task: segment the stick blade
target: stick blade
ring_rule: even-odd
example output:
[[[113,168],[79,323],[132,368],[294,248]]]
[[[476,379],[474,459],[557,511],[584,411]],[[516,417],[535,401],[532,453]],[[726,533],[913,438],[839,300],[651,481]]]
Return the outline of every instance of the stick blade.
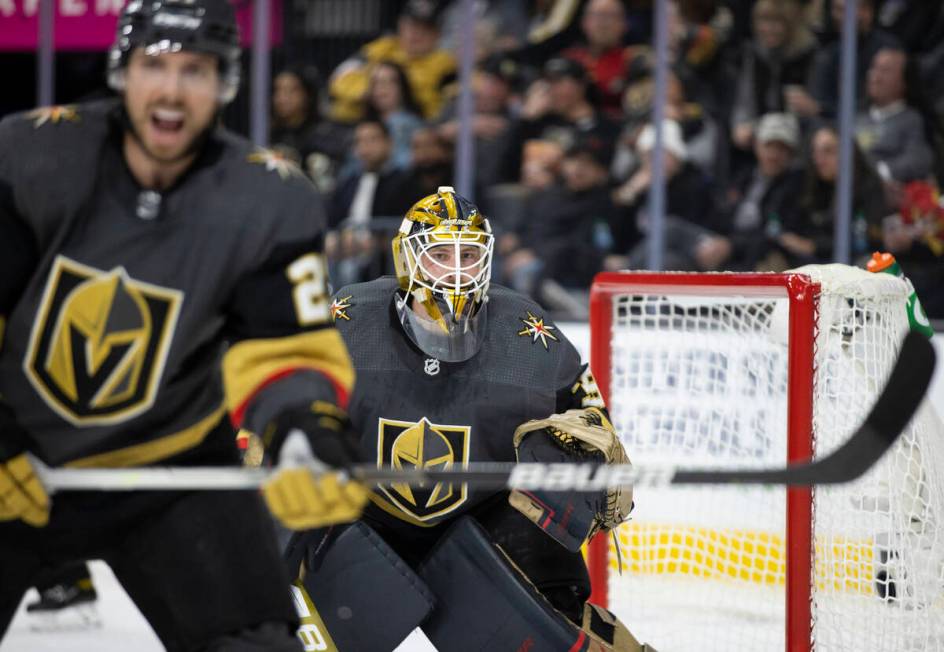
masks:
[[[671,479],[671,484],[713,484],[738,483],[783,484],[793,486],[806,486],[849,482],[860,477],[881,458],[900,436],[919,407],[929,387],[935,366],[936,354],[928,338],[910,331],[904,338],[897,360],[879,397],[860,427],[835,451],[816,461],[794,464],[782,469],[693,471],[679,470]]]
[[[878,442],[886,442],[885,450],[890,447],[904,430],[918,409],[930,385],[936,362],[936,355],[933,345],[925,336],[912,331],[905,336],[897,361],[886,383],[885,388],[866,418],[862,428],[869,428]]]

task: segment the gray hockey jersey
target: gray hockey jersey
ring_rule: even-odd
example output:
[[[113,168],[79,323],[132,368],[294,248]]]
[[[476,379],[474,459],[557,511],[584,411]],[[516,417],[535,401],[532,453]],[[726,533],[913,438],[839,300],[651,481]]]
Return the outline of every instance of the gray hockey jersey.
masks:
[[[121,466],[152,463],[201,446],[229,412],[235,425],[257,430],[282,408],[318,399],[344,403],[353,380],[349,357],[330,320],[325,264],[321,252],[325,218],[319,195],[310,183],[285,161],[220,128],[211,131],[189,171],[159,195],[140,187],[127,169],[121,149],[125,130],[120,103],[114,101],[46,109],[9,117],[0,124],[0,304],[0,325],[6,324],[0,361],[0,393],[33,438],[33,451],[52,465]]]
[[[345,288],[336,293],[332,307],[336,325],[350,351],[357,378],[348,411],[369,461],[380,466],[446,468],[487,461],[515,462],[513,434],[519,424],[573,408],[604,405],[594,382],[574,347],[546,317],[539,305],[522,295],[492,284],[486,309],[486,333],[480,352],[465,362],[449,363],[427,356],[406,337],[397,315],[393,301],[399,284],[392,276]],[[386,486],[375,489],[367,514],[402,532],[405,527],[430,527],[459,515],[495,493],[471,491],[467,486],[441,483],[433,487]]]

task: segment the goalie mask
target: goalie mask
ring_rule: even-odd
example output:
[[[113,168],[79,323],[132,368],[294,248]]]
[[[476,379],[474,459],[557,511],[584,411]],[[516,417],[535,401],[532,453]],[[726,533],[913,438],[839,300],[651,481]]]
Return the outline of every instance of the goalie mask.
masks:
[[[216,55],[219,59],[221,83],[220,102],[228,104],[235,96],[240,82],[240,44],[235,12],[230,0],[130,0],[125,6],[118,20],[116,37],[108,56],[108,84],[114,91],[124,91],[124,70],[131,52],[138,47],[143,47],[146,53],[155,55],[167,52],[192,51]]]
[[[408,211],[392,244],[395,267],[401,291],[397,299],[398,314],[407,334],[424,353],[446,362],[460,362],[471,358],[479,349],[484,338],[485,308],[491,272],[493,237],[488,221],[470,201],[460,196],[450,187],[440,187],[437,193],[421,199]]]

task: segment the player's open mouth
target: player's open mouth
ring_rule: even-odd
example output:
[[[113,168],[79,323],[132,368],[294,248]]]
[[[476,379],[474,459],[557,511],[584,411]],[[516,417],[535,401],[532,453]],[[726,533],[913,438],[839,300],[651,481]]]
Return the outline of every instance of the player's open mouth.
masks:
[[[178,132],[183,128],[184,120],[184,114],[182,111],[166,109],[155,109],[151,114],[151,124],[157,130],[164,133],[174,133]]]

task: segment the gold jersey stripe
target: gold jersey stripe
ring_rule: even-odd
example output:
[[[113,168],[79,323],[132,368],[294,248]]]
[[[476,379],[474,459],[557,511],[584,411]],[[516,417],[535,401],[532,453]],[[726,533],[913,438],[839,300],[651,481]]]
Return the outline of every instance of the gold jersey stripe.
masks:
[[[396,506],[389,503],[383,497],[373,491],[369,496],[370,501],[382,510],[395,517],[412,525],[428,528],[439,524],[437,523],[429,523],[421,521]]]
[[[354,370],[344,342],[336,329],[327,328],[280,338],[245,340],[234,345],[226,353],[223,360],[223,375],[225,387],[227,408],[234,414],[243,409],[245,403],[272,377],[291,369],[313,369],[325,374],[349,396],[354,382]]]
[[[296,635],[301,640],[305,650],[317,650],[327,652],[338,652],[338,648],[333,641],[327,628],[321,616],[304,587],[302,573],[300,578],[292,583],[292,592],[296,610],[300,621]]]
[[[194,447],[201,443],[207,435],[219,422],[224,417],[225,407],[221,405],[204,418],[187,428],[148,442],[82,458],[68,462],[64,466],[75,468],[100,467],[127,467],[144,465],[162,460]]]

